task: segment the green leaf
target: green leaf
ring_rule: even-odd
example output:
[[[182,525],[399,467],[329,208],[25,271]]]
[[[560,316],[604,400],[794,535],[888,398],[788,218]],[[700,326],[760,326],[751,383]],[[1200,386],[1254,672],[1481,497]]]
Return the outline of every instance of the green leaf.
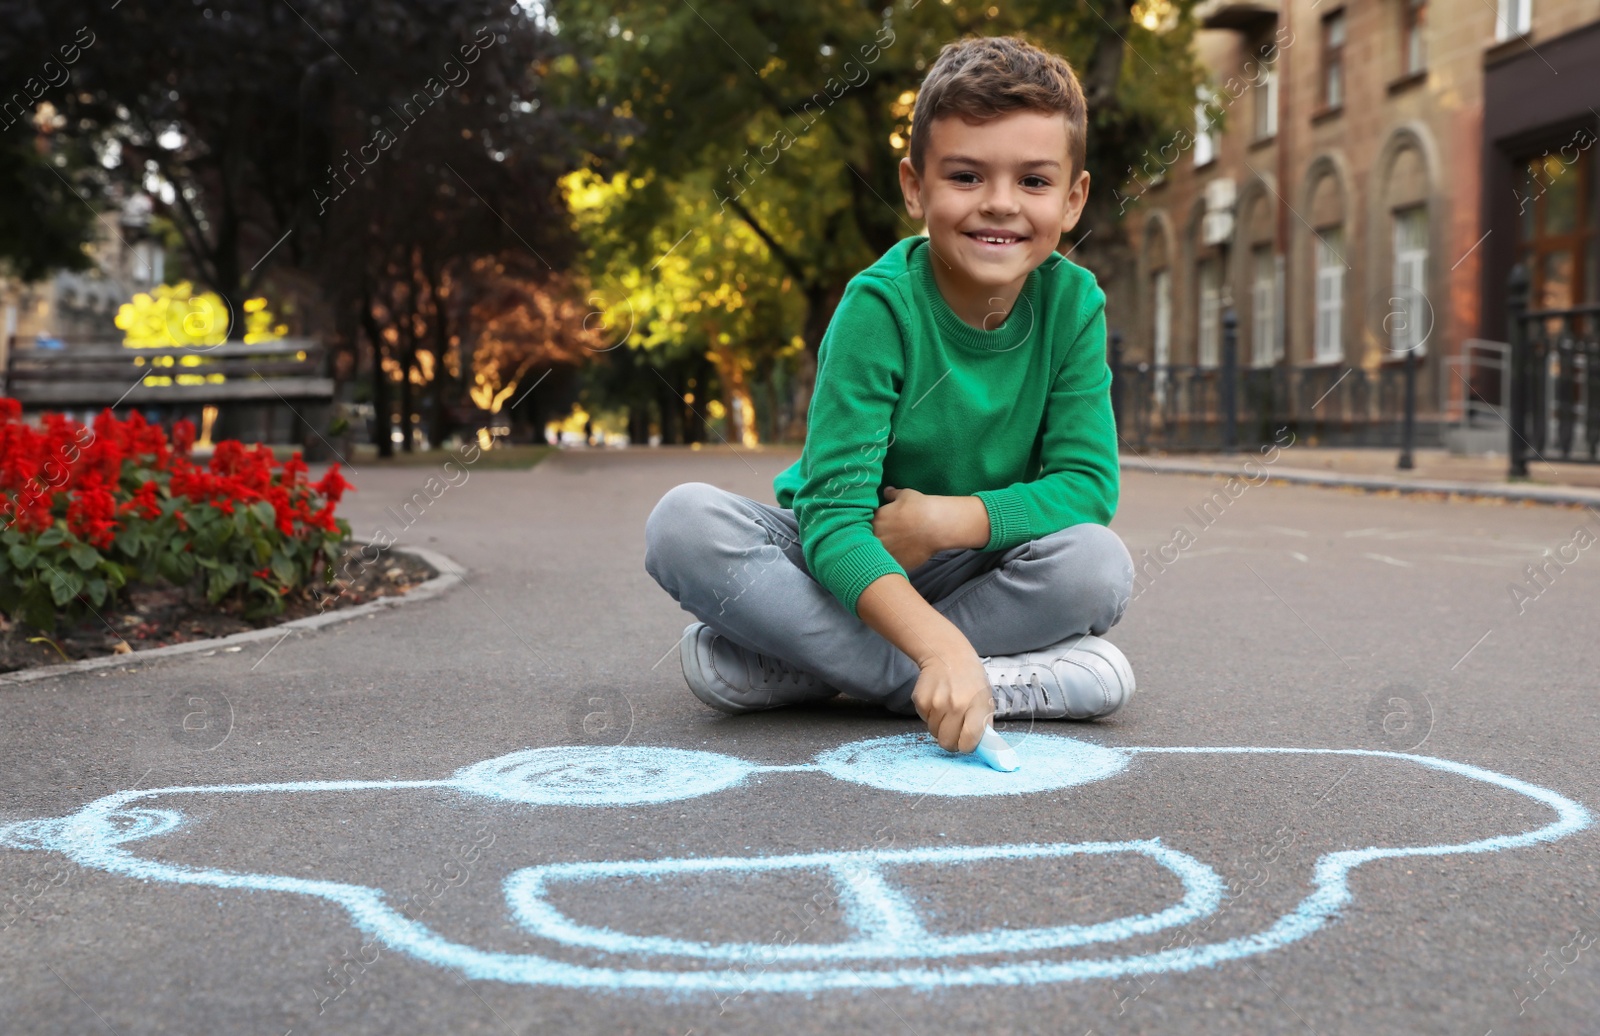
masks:
[[[46,579],[52,599],[57,606],[65,606],[74,599],[75,593],[66,575],[59,570],[52,569],[47,573]]]
[[[214,571],[208,581],[207,597],[210,602],[217,603],[232,587],[232,581],[226,579],[224,573],[220,571]]]
[[[40,535],[35,544],[39,547],[51,547],[58,546],[66,540],[66,533],[60,526],[56,525],[48,529]]]
[[[230,588],[239,582],[240,574],[238,567],[231,563],[224,563],[219,567],[219,572],[226,581]]]
[[[102,578],[97,577],[89,580],[86,589],[92,604],[98,608],[103,604],[109,592],[106,580]]]
[[[232,523],[235,532],[242,537],[248,535],[249,529],[249,518],[245,509],[239,509],[234,511]]]
[[[25,544],[18,543],[10,547],[8,555],[12,563],[20,570],[25,570],[29,568],[38,554],[37,550]]]
[[[55,612],[50,595],[39,581],[35,580],[30,585],[19,610],[24,621],[47,632],[53,632],[55,628]]]
[[[281,554],[275,554],[272,559],[271,568],[274,575],[281,585],[292,586],[298,584],[298,573],[296,564]]]
[[[270,528],[274,527],[276,513],[271,503],[267,501],[258,501],[251,505],[250,509],[264,526]]]
[[[159,575],[169,583],[180,584],[184,581],[181,564],[178,557],[169,553],[163,553],[156,559],[156,567]]]
[[[78,543],[71,548],[69,555],[74,563],[81,569],[87,570],[93,568],[102,561],[102,555],[91,545],[84,543]]]

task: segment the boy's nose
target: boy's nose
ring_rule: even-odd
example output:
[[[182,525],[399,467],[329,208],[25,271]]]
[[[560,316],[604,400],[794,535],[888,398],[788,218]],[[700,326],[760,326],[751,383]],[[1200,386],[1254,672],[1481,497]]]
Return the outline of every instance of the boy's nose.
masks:
[[[997,214],[1011,214],[1018,211],[1019,205],[1014,188],[1007,184],[996,184],[986,193],[983,208],[985,212]]]

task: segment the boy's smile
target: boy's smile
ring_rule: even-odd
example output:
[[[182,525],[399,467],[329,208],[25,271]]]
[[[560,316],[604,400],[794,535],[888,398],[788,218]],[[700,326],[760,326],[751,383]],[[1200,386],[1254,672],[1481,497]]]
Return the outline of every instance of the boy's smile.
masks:
[[[1005,321],[1029,273],[1048,258],[1063,234],[1077,223],[1087,197],[1089,175],[1083,171],[1072,181],[1067,121],[1062,115],[1018,110],[977,124],[956,116],[941,116],[932,122],[921,176],[907,157],[900,164],[901,184],[911,218],[926,219],[935,280],[947,304],[966,324],[992,331]]]

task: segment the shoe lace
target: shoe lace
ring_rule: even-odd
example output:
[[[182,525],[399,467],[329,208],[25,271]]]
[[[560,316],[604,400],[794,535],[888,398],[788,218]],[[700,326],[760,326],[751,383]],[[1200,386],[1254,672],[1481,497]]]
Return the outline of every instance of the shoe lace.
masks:
[[[807,686],[814,681],[810,675],[795,668],[785,660],[760,653],[755,653],[755,657],[766,681],[776,683],[792,680],[797,686]]]
[[[1041,698],[1046,706],[1051,705],[1047,689],[1036,669],[1012,668],[990,669],[991,685],[993,689],[997,711],[1003,714],[1030,713],[1037,711]],[[981,659],[987,663],[991,659],[986,656]]]

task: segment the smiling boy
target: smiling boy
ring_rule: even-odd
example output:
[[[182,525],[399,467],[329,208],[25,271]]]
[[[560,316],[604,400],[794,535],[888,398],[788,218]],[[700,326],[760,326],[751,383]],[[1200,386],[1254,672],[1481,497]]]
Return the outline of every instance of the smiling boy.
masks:
[[[1091,719],[1117,711],[1135,690],[1127,658],[1100,636],[1119,620],[1131,594],[1134,564],[1110,528],[1120,483],[1105,352],[1104,296],[1091,274],[1055,251],[1084,208],[1090,181],[1084,168],[1086,115],[1082,89],[1066,61],[1014,37],[967,38],[944,47],[918,94],[900,181],[909,216],[926,222],[926,234],[904,239],[850,282],[822,340],[804,451],[774,482],[776,508],[699,481],[676,486],[662,498],[646,522],[646,570],[698,621],[685,629],[679,656],[690,688],[705,704],[732,713],[817,701],[841,692],[921,717],[946,750],[971,752],[991,718]]]

